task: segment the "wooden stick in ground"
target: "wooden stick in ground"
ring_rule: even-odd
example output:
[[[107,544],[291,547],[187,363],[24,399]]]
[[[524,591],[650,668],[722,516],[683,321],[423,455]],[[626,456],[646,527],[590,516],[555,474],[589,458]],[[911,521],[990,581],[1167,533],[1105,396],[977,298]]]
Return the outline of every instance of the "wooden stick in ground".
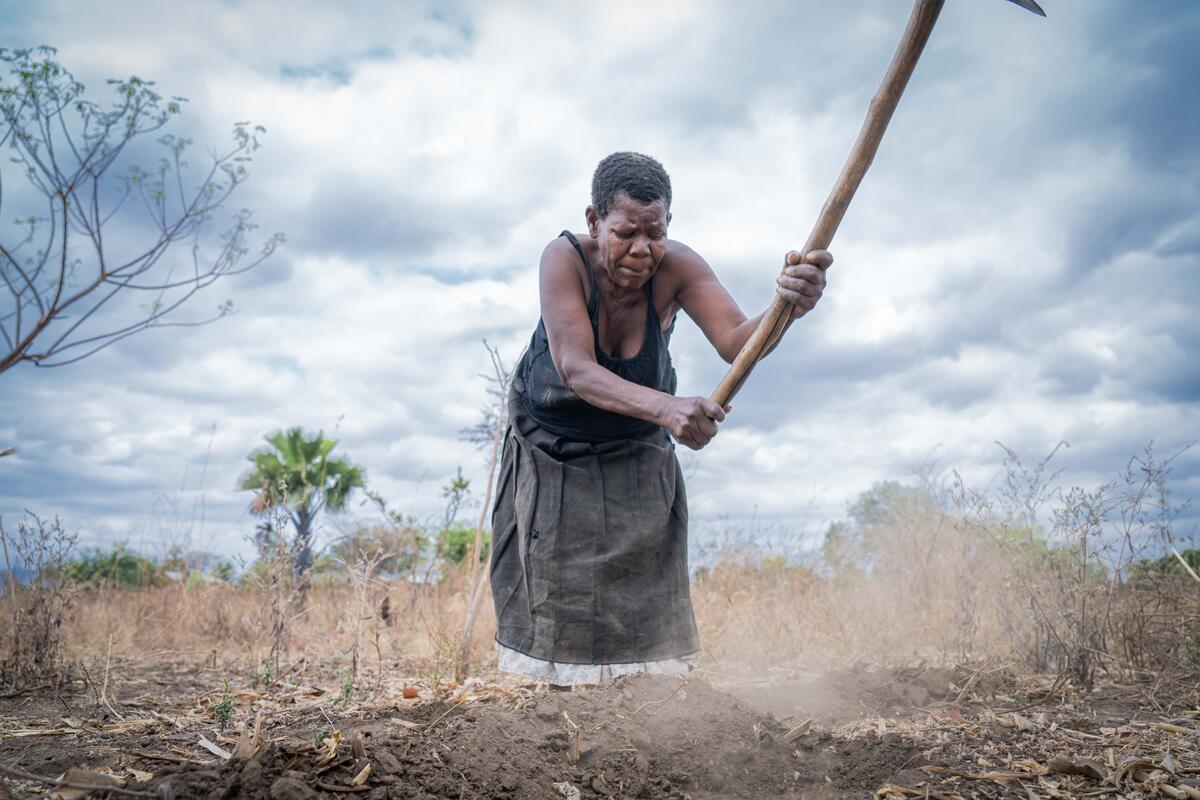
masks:
[[[120,720],[125,718],[113,711],[107,699],[107,692],[111,659],[112,642],[113,638],[111,632],[108,640],[108,644],[104,674],[100,696],[100,704],[107,706]]]
[[[1179,562],[1190,576],[1198,582],[1200,582],[1200,575],[1192,568],[1175,547],[1171,546],[1171,550],[1174,556]]]
[[[495,373],[496,389],[498,394],[496,419],[490,444],[491,450],[488,467],[488,475],[485,493],[476,530],[475,543],[469,555],[468,566],[472,576],[467,614],[455,662],[455,678],[460,684],[467,676],[471,639],[488,579],[487,562],[481,560],[484,527],[491,504],[497,468],[501,452],[501,446],[507,426],[507,414],[508,390],[512,372],[504,368],[498,350],[490,346],[485,339],[484,344],[490,355]]]
[[[581,748],[581,728],[570,716],[565,710],[562,714],[564,720],[564,724],[572,741],[572,749],[570,757],[570,763],[574,764],[578,762],[580,758]]]
[[[479,613],[484,587],[488,581],[487,562],[480,561],[482,550],[482,530],[491,502],[500,442],[504,433],[499,423],[492,444],[492,450],[489,466],[488,478],[481,515],[477,528],[477,540],[472,552],[473,561],[468,565],[473,575],[467,614],[456,659],[456,681],[461,682],[466,678],[472,634]]]
[[[888,124],[940,13],[945,0],[917,0],[903,37],[884,79],[873,99],[861,131],[834,187],[827,199],[817,221],[801,251],[802,256],[813,250],[828,248],[848,206],[872,161]],[[777,296],[756,329],[741,350],[724,378],[710,397],[717,405],[725,406],[737,393],[755,365],[783,334],[790,322],[791,306]]]
[[[7,576],[9,598],[12,608],[12,630],[13,654],[20,653],[19,624],[20,613],[19,602],[16,592],[15,580],[8,551],[6,534],[3,528],[2,517],[0,517],[0,546],[2,546]]]

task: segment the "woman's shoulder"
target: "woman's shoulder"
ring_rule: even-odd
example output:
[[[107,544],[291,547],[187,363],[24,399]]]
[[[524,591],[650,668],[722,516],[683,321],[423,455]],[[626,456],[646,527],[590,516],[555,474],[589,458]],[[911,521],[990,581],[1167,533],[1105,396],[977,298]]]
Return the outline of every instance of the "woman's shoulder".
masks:
[[[559,262],[569,259],[579,260],[577,247],[583,249],[586,254],[592,242],[584,235],[576,234],[566,231],[553,238],[544,248],[542,257],[544,262],[548,257],[554,261]]]
[[[679,240],[669,239],[666,252],[660,267],[660,272],[665,275],[682,278],[696,274],[697,270],[704,272],[711,271],[706,261],[692,248]]]
[[[698,254],[688,245],[676,239],[668,239],[668,243],[666,252],[665,259],[680,260],[699,258]]]
[[[590,294],[587,270],[576,249],[576,245],[565,235],[560,234],[548,243],[541,254],[540,269],[543,282],[547,281],[564,289],[569,286],[582,292],[586,302]],[[587,244],[576,235],[576,240],[586,253]]]
[[[658,271],[655,286],[655,293],[659,306],[667,309],[665,316],[670,314],[670,306],[663,306],[668,299],[675,303],[684,291],[707,283],[715,278],[714,272],[703,257],[685,243],[675,240],[669,240],[666,253]]]

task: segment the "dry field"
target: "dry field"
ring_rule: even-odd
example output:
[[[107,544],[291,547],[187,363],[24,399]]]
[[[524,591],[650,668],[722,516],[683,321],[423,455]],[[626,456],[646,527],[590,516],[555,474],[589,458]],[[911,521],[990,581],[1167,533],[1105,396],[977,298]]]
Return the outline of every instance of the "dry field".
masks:
[[[47,598],[11,583],[0,602],[5,690],[0,695],[0,797],[271,798],[275,800],[361,795],[371,798],[968,798],[1200,798],[1200,579],[1183,569],[1138,574],[1131,561],[1162,528],[1148,512],[1121,536],[1094,536],[1096,499],[1065,498],[1054,510],[1056,545],[1050,548],[1010,514],[998,515],[979,497],[963,493],[951,512],[911,494],[892,499],[890,516],[865,518],[852,535],[831,536],[818,569],[733,551],[694,578],[693,599],[704,648],[689,679],[640,677],[564,693],[496,675],[490,602],[485,602],[464,659],[460,646],[472,578],[462,566],[431,582],[384,580],[355,568],[316,582],[301,605],[280,578],[231,584],[175,583],[140,589],[60,587]]]
[[[453,646],[466,606],[466,581],[461,575],[421,587],[404,582],[318,586],[299,615],[287,621],[289,641],[276,669],[269,667],[273,642],[270,593],[228,586],[90,590],[75,597],[66,632],[71,679],[10,692],[0,700],[0,761],[8,770],[6,789],[12,797],[35,797],[52,790],[33,776],[87,785],[117,780],[109,796],[310,798],[362,794],[370,798],[769,797],[1197,797],[1200,783],[1200,685],[1185,671],[1103,665],[1089,687],[1065,671],[1039,674],[1022,665],[1017,642],[1036,640],[1036,626],[1004,584],[950,582],[962,559],[934,558],[906,584],[874,577],[843,586],[796,567],[726,563],[698,578],[693,593],[706,651],[690,679],[639,678],[585,691],[557,692],[494,675],[486,623],[475,632],[470,678],[453,680]],[[1200,592],[1180,581],[1171,592]]]

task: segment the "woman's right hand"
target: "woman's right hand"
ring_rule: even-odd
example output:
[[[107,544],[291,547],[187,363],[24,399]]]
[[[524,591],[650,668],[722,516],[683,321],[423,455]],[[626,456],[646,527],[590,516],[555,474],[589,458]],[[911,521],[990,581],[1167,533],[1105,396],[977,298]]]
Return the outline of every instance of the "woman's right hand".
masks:
[[[696,396],[694,397],[670,397],[664,408],[662,427],[666,428],[677,441],[694,450],[699,450],[709,443],[716,434],[718,428],[717,424],[725,419],[725,410],[707,397]]]

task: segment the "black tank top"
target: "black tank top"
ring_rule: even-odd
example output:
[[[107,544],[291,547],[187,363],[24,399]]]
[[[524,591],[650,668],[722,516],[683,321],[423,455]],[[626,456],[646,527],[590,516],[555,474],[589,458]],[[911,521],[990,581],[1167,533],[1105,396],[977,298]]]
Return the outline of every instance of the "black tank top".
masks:
[[[544,319],[540,319],[530,343],[515,370],[513,388],[531,417],[546,430],[569,439],[586,442],[602,442],[653,435],[661,429],[655,424],[595,407],[566,387],[551,359]],[[604,353],[599,342],[599,312],[600,298],[591,264],[576,237],[570,231],[563,231],[582,259],[590,284],[588,312],[593,332],[595,358],[600,365],[628,381],[671,394],[675,393],[677,380],[668,349],[675,322],[664,332],[653,301],[653,275],[646,285],[647,301],[646,329],[641,350],[631,358],[613,358]]]

